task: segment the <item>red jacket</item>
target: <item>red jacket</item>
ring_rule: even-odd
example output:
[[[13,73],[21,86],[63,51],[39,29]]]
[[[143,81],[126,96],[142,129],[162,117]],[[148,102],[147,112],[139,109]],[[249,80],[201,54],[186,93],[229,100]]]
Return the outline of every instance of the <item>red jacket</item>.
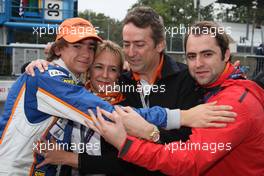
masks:
[[[237,113],[236,121],[228,124],[227,128],[193,128],[191,137],[186,143],[180,142],[176,142],[165,145],[161,145],[152,143],[132,137],[128,137],[126,142],[118,156],[125,160],[144,167],[150,170],[159,170],[165,174],[170,175],[182,175],[191,176],[200,175],[213,176],[234,175],[241,176],[245,175],[264,176],[264,91],[258,85],[251,81],[245,80],[237,80],[227,79],[234,69],[231,65],[220,77],[214,84],[209,86],[210,87],[221,85],[222,89],[217,94],[210,97],[207,102],[217,101],[220,104],[230,105],[233,106],[233,111]]]

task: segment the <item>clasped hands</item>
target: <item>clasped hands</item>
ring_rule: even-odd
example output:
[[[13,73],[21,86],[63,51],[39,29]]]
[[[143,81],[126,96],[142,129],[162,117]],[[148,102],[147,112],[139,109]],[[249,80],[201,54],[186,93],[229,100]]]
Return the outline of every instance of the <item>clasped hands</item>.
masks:
[[[150,140],[150,134],[152,133],[154,125],[148,122],[135,111],[131,107],[127,107],[115,106],[115,110],[111,113],[97,107],[96,116],[90,109],[88,111],[94,123],[86,122],[87,126],[91,128],[103,137],[110,143],[118,149],[120,149],[125,141],[127,136],[128,135]],[[216,105],[217,102],[213,102],[209,103],[203,104],[190,109],[185,111],[181,111],[181,125],[186,126],[200,128],[204,127],[206,128],[210,127],[223,128],[227,126],[227,123],[231,123],[235,121],[236,113],[232,112],[232,107],[227,105]],[[105,120],[104,116],[112,121]]]

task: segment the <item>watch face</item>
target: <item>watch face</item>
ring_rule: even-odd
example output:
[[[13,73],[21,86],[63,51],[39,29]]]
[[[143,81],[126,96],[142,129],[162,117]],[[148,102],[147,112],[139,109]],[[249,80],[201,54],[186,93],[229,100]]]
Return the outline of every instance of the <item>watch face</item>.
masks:
[[[154,134],[152,140],[153,138],[153,142],[158,142],[160,138],[160,134],[158,133],[156,133]]]

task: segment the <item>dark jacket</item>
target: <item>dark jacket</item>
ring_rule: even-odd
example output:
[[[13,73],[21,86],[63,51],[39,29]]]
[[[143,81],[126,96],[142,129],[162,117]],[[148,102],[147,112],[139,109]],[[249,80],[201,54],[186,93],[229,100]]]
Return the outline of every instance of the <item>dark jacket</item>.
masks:
[[[150,107],[158,105],[164,107],[172,109],[178,108],[184,110],[193,107],[198,104],[199,93],[195,91],[195,83],[189,74],[188,70],[186,65],[175,61],[171,58],[165,54],[161,77],[162,78],[153,83],[159,87],[165,84],[165,92],[151,92],[149,96],[148,96]],[[161,130],[161,143],[167,143],[172,141],[179,140],[186,141],[191,133],[190,128],[183,127],[179,130],[171,130],[169,131]],[[133,107],[138,108],[142,107],[140,96],[139,92],[124,92],[125,98],[126,96],[126,101],[129,105]],[[125,85],[132,85],[136,86],[137,82],[132,78],[132,72],[128,72],[122,75],[120,80],[120,84]]]
[[[148,95],[150,107],[157,105],[168,108],[173,109],[179,108],[182,109],[188,109],[198,104],[198,102],[200,95],[198,91],[195,91],[195,84],[193,80],[190,76],[187,69],[186,65],[181,63],[176,62],[171,58],[165,54],[161,75],[161,79],[158,79],[154,84],[158,86],[165,85],[165,92],[151,92],[149,96]],[[79,171],[82,173],[88,173],[93,174],[100,173],[104,173],[108,175],[120,175],[124,176],[131,175],[136,176],[163,175],[158,172],[152,172],[138,166],[128,163],[117,158],[118,151],[112,146],[101,139],[101,150],[102,156],[89,156],[87,153],[79,154]],[[183,126],[180,130],[171,130],[169,131],[161,130],[161,143],[167,143],[171,141],[179,140],[186,141],[191,133],[191,129]],[[142,107],[140,96],[139,92],[123,92],[126,98],[122,105],[127,105],[138,108]],[[120,81],[120,85],[132,85],[137,86],[137,82],[133,78],[131,72],[126,72],[121,76]]]

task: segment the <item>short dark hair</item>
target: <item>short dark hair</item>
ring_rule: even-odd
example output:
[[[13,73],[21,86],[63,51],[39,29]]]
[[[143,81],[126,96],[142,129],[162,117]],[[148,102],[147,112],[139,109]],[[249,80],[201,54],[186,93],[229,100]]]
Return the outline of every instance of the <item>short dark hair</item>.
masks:
[[[150,27],[152,31],[152,36],[151,36],[154,42],[155,46],[160,43],[160,42],[165,40],[165,29],[163,21],[161,16],[159,16],[157,12],[156,12],[150,7],[142,6],[138,6],[129,11],[126,16],[123,22],[123,26],[129,23],[133,23],[136,27],[141,28],[145,28]]]
[[[212,33],[215,35],[211,37],[215,37],[217,43],[221,50],[222,58],[222,60],[224,60],[224,56],[227,50],[228,48],[229,50],[229,37],[225,32],[221,30],[222,32],[223,33],[218,32],[220,31],[219,28],[220,27],[217,23],[209,21],[201,21],[192,25],[188,33],[186,33],[184,41],[184,48],[186,52],[187,39],[188,40],[189,35],[205,35],[204,31],[202,30],[206,30],[210,32],[208,33],[210,34],[206,33],[207,34],[210,35]]]
[[[52,61],[60,58],[60,56],[56,55],[55,50],[56,47],[60,49],[68,46],[68,42],[62,38],[54,42],[51,46],[49,50],[49,52],[48,56],[47,61],[51,62]]]

